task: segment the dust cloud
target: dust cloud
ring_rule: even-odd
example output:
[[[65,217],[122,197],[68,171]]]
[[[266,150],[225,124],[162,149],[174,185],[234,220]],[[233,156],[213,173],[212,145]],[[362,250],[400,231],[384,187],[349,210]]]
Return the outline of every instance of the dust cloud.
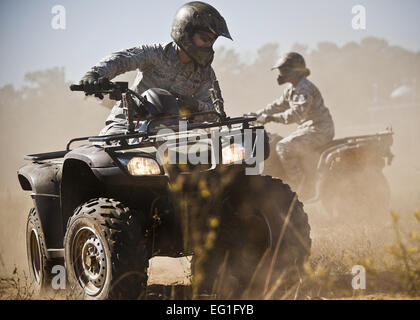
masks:
[[[420,165],[418,160],[420,155],[419,141],[420,135],[420,104],[417,99],[420,83],[420,53],[389,45],[384,39],[366,38],[359,43],[351,42],[341,47],[329,42],[319,43],[316,49],[310,50],[305,45],[296,44],[293,49],[303,55],[311,72],[309,79],[318,86],[335,121],[337,138],[355,135],[374,134],[391,126],[395,134],[392,148],[395,158],[391,166],[385,168],[384,172],[391,186],[392,209],[407,216],[420,206]],[[63,150],[71,138],[97,134],[103,126],[111,105],[110,101],[101,102],[93,98],[86,98],[80,93],[73,93],[68,89],[69,83],[65,81],[65,70],[61,67],[25,74],[26,85],[18,89],[9,84],[0,89],[0,147],[0,201],[2,206],[0,229],[0,274],[9,274],[16,267],[27,271],[25,240],[26,218],[32,205],[29,193],[21,190],[15,172],[26,163],[22,157],[27,154]],[[254,61],[243,61],[239,53],[222,47],[216,48],[216,57],[213,65],[221,86],[227,115],[236,116],[262,108],[282,94],[283,90],[276,83],[277,73],[269,70],[282,51],[277,44],[271,43],[258,49]],[[268,124],[267,129],[285,136],[294,130],[295,126],[285,126],[278,124]],[[307,206],[311,223],[317,225],[317,214],[321,215],[319,206]],[[320,229],[313,228],[312,238],[316,237]],[[124,78],[133,80],[133,74],[127,74]],[[324,220],[323,228],[327,226]]]

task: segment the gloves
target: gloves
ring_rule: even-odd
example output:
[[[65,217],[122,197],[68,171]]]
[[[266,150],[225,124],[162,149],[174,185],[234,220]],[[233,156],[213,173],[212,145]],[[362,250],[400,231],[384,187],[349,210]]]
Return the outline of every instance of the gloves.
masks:
[[[274,119],[271,115],[267,115],[263,113],[263,110],[259,110],[261,111],[254,112],[250,112],[244,115],[247,116],[252,116],[257,118],[256,122],[262,125],[263,125],[274,120]]]
[[[193,113],[199,112],[199,105],[198,100],[195,99],[189,96],[181,95],[175,95],[176,97],[180,108],[183,108],[187,110],[188,112]]]
[[[258,116],[257,121],[258,122],[262,124],[264,124],[274,121],[274,117],[272,115],[262,114]]]
[[[250,113],[246,113],[245,116],[259,117],[257,116],[259,115],[255,112],[248,112]]]
[[[101,77],[98,73],[93,71],[88,71],[82,78],[79,83],[79,84],[84,86],[85,91],[87,95],[92,94],[88,92],[91,91],[98,91],[102,89],[105,89],[109,81],[106,77]],[[101,99],[103,99],[103,95],[99,93],[94,95],[97,97]]]
[[[244,115],[248,116],[252,116],[257,118],[256,122],[262,125],[263,125],[269,122],[274,121],[274,117],[270,115],[268,115],[263,112],[264,111],[263,109],[256,112],[250,112]]]
[[[96,83],[97,84],[100,77],[100,76],[97,72],[91,71],[89,71],[83,76],[79,83],[81,85],[88,86],[92,86]]]

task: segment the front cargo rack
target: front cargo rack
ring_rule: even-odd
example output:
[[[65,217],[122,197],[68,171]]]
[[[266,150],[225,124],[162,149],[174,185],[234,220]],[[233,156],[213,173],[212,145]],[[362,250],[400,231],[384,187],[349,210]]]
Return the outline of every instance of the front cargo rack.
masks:
[[[34,161],[40,161],[63,158],[67,153],[71,151],[70,146],[75,142],[82,141],[97,142],[108,144],[112,142],[120,142],[121,145],[126,145],[129,139],[147,138],[149,137],[156,136],[157,132],[151,132],[151,124],[159,120],[163,121],[166,120],[187,120],[187,118],[177,115],[173,116],[162,117],[149,121],[146,131],[142,132],[99,136],[81,137],[72,139],[67,143],[66,150],[26,155],[23,159]],[[244,128],[248,128],[250,122],[255,121],[257,117],[250,116],[231,118],[222,118],[219,113],[213,111],[207,112],[195,113],[188,116],[188,119],[199,116],[216,115],[219,119],[219,121],[200,123],[188,123],[186,130],[205,129],[224,126],[230,126],[236,124],[244,124]],[[174,133],[179,133],[179,126],[166,126],[165,129],[170,129],[174,131]],[[145,144],[150,144],[150,140],[149,142]]]

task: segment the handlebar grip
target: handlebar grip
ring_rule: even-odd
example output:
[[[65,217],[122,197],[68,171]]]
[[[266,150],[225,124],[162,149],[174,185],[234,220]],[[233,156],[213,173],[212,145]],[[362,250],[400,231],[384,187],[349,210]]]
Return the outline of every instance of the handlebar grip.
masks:
[[[73,84],[71,85],[70,86],[70,90],[73,91],[85,91],[84,88],[84,86],[83,85],[79,85]]]

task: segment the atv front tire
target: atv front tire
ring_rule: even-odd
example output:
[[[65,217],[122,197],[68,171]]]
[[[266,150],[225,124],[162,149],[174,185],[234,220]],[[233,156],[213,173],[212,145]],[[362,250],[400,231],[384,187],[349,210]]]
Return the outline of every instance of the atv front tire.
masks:
[[[66,272],[70,286],[77,298],[104,300],[108,299],[139,299],[144,297],[147,279],[148,256],[144,236],[144,225],[140,220],[141,215],[137,214],[114,199],[100,198],[90,200],[76,209],[73,216],[69,219],[64,240]]]

